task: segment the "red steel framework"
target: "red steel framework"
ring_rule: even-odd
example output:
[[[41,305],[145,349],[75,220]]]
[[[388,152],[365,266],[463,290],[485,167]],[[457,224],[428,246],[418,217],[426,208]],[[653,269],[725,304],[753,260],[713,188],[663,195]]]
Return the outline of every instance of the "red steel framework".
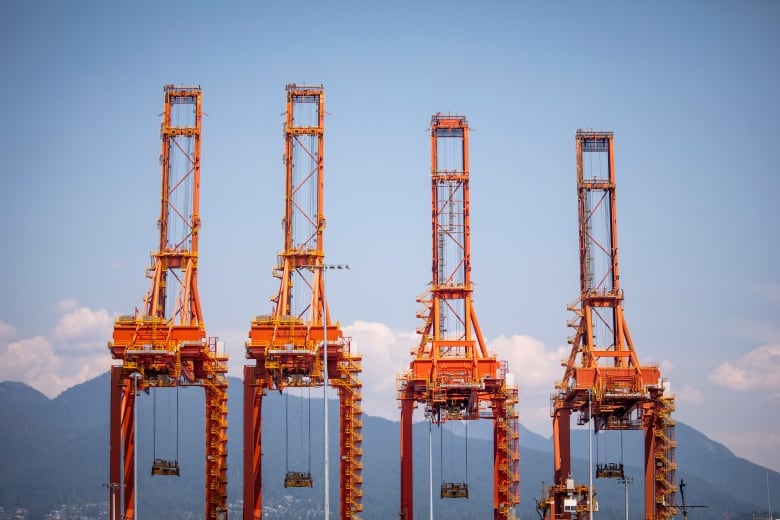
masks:
[[[587,485],[575,485],[571,473],[570,421],[572,413],[578,413],[578,424],[583,425],[592,420],[596,430],[644,430],[644,507],[646,520],[666,520],[675,514],[675,454],[674,423],[670,415],[674,408],[674,398],[657,365],[640,365],[623,313],[623,292],[619,285],[615,171],[613,133],[578,130],[576,136],[577,174],[579,209],[580,299],[568,307],[576,316],[568,323],[576,332],[569,340],[572,348],[569,358],[563,361],[565,372],[551,398],[551,414],[553,418],[554,460],[554,482],[540,504],[546,519],[581,518],[590,512],[589,498],[596,493]],[[624,478],[622,464],[597,464],[596,476]],[[597,508],[594,498],[592,508]]]
[[[418,403],[424,403],[426,418],[440,425],[448,420],[492,419],[494,428],[494,519],[512,518],[514,509],[519,502],[519,463],[517,398],[517,387],[507,383],[506,364],[487,351],[472,304],[473,287],[471,279],[468,139],[469,128],[465,117],[436,114],[431,119],[432,243],[433,264],[432,269],[433,281],[429,291],[418,299],[426,308],[417,316],[423,318],[424,324],[418,331],[422,337],[408,370],[398,375],[397,396],[401,411],[400,467],[401,471],[401,494],[400,517],[411,520],[414,514],[413,493],[413,453],[412,430],[413,413]],[[442,483],[442,496],[452,498],[468,496],[468,483]]]
[[[167,85],[164,89],[164,107],[161,137],[162,188],[159,250],[151,254],[151,268],[146,272],[151,281],[141,312],[119,317],[114,323],[113,340],[108,345],[113,358],[123,363],[111,367],[110,416],[110,477],[112,518],[136,519],[135,430],[134,409],[140,391],[187,386],[202,386],[205,392],[205,519],[227,519],[227,355],[218,351],[216,338],[207,337],[197,289],[198,239],[201,222],[199,211],[200,155],[202,104],[202,88]],[[152,470],[155,475],[178,475],[178,461],[154,460]]]
[[[340,519],[353,519],[362,509],[362,460],[361,355],[350,352],[350,338],[344,337],[339,324],[331,321],[325,297],[324,270],[330,267],[324,263],[323,233],[326,223],[324,212],[324,91],[322,86],[301,86],[290,84],[287,88],[284,161],[286,178],[284,221],[284,249],[278,255],[278,264],[272,274],[281,280],[279,292],[272,299],[272,314],[256,316],[252,321],[246,348],[246,358],[255,360],[255,364],[244,366],[244,519],[260,519],[262,515],[262,399],[267,390],[283,391],[286,387],[320,387],[325,385],[324,357],[327,349],[327,385],[337,387],[340,403]],[[309,482],[297,481],[290,485],[311,486],[309,474]]]

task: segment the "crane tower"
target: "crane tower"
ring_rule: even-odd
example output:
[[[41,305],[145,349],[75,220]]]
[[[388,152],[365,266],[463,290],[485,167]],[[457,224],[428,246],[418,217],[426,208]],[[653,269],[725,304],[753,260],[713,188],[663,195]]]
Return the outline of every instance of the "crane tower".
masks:
[[[272,297],[272,313],[253,318],[246,347],[246,357],[256,363],[244,366],[244,520],[260,519],[262,515],[262,400],[268,389],[282,392],[287,388],[332,386],[337,388],[339,400],[340,519],[353,519],[362,509],[362,460],[361,355],[350,352],[350,338],[343,336],[340,325],[331,321],[325,295],[325,270],[333,266],[325,265],[323,238],[326,221],[324,211],[324,87],[289,84],[286,88],[287,95],[284,131],[285,207],[282,222],[284,245],[272,274],[280,280],[279,292]],[[285,486],[310,487],[313,481],[309,472],[287,472]]]
[[[428,292],[418,299],[425,309],[417,315],[425,321],[420,329],[421,339],[408,370],[397,376],[397,396],[401,411],[401,472],[400,517],[409,520],[413,519],[413,456],[412,427],[413,413],[418,403],[424,403],[426,418],[440,425],[449,420],[466,420],[491,419],[494,427],[494,519],[512,518],[515,505],[519,503],[518,437],[517,388],[507,377],[507,364],[488,352],[472,305],[473,289],[471,278],[468,140],[469,128],[465,117],[436,114],[431,118],[432,257],[432,283]],[[441,497],[446,498],[468,497],[468,482],[442,483]]]
[[[674,408],[674,398],[657,365],[640,365],[623,313],[623,292],[619,284],[614,144],[612,132],[580,131],[576,131],[577,184],[579,207],[580,294],[578,301],[568,307],[576,315],[568,323],[576,332],[569,339],[572,349],[569,358],[563,361],[565,372],[551,397],[554,449],[554,482],[540,504],[548,520],[577,517],[597,508],[590,484],[575,485],[571,472],[570,421],[572,413],[576,413],[579,425],[591,423],[597,432],[603,430],[644,430],[644,507],[646,520],[666,520],[675,514],[675,454],[674,423],[670,415]],[[596,477],[623,477],[622,463],[596,464]]]
[[[160,238],[159,249],[151,254],[151,266],[146,272],[151,281],[140,312],[120,317],[115,321],[112,340],[108,346],[113,358],[122,362],[111,367],[110,412],[110,479],[112,519],[132,520],[136,518],[136,462],[134,413],[139,392],[186,386],[201,386],[205,392],[205,519],[227,519],[227,356],[219,350],[216,338],[207,337],[197,288],[198,240],[201,223],[199,211],[202,92],[200,87],[165,85],[164,90],[164,107],[161,134],[162,193],[159,226]],[[152,475],[179,475],[178,460],[154,459]]]

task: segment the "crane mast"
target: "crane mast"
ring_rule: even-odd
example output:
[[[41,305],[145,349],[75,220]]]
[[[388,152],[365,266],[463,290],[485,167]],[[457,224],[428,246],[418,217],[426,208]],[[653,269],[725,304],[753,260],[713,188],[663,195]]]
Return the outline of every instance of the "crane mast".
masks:
[[[645,475],[644,507],[646,520],[666,520],[675,513],[675,458],[674,423],[670,416],[674,408],[674,398],[657,365],[640,365],[623,313],[624,294],[619,284],[614,142],[612,132],[579,131],[575,135],[576,146],[579,229],[580,299],[567,308],[576,315],[568,322],[575,332],[569,340],[573,350],[564,362],[565,371],[551,398],[554,450],[554,482],[539,505],[548,520],[579,517],[597,508],[590,485],[575,485],[571,473],[570,421],[572,413],[576,413],[578,424],[583,425],[592,421],[596,432],[603,430],[644,430]],[[622,464],[597,465],[596,476],[623,478]]]
[[[246,347],[246,357],[256,363],[244,366],[244,519],[260,519],[262,515],[262,399],[268,389],[283,392],[286,388],[332,386],[337,388],[339,399],[340,519],[353,519],[362,509],[362,460],[361,355],[350,352],[350,338],[343,336],[340,325],[331,321],[325,295],[325,271],[333,266],[326,265],[323,240],[326,221],[324,210],[324,87],[289,84],[286,88],[286,105],[284,131],[285,202],[282,222],[284,249],[278,254],[273,276],[280,279],[279,292],[272,297],[271,314],[257,316],[252,320]],[[285,486],[311,487],[311,474],[294,473],[285,479]]]
[[[205,519],[227,519],[227,355],[219,350],[216,338],[207,337],[197,288],[198,242],[201,220],[199,211],[202,92],[200,87],[165,85],[164,90],[164,107],[161,134],[162,195],[159,226],[160,238],[159,249],[151,254],[151,266],[146,272],[151,281],[140,312],[116,318],[112,338],[108,346],[113,358],[122,362],[111,367],[110,414],[110,477],[112,518],[137,519],[136,500],[135,400],[141,391],[188,386],[202,386],[205,392]],[[151,470],[154,475],[179,475],[178,460],[156,459]]]
[[[412,419],[417,403],[424,403],[426,418],[440,425],[449,420],[492,419],[494,430],[494,519],[511,518],[519,497],[518,440],[517,387],[507,379],[507,364],[488,352],[473,307],[473,285],[471,279],[468,137],[469,127],[465,117],[436,114],[431,120],[432,256],[432,283],[428,292],[417,300],[425,306],[418,315],[424,322],[418,332],[422,336],[408,370],[397,376],[397,396],[401,410],[401,495],[400,518],[412,520],[414,513]],[[468,483],[442,484],[442,498],[468,497]]]

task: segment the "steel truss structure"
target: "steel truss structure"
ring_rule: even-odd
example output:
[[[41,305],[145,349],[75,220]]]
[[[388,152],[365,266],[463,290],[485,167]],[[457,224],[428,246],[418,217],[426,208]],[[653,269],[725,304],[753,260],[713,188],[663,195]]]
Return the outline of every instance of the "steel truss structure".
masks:
[[[580,426],[592,422],[596,432],[603,430],[644,430],[644,507],[646,520],[666,520],[675,514],[675,454],[674,423],[670,415],[674,408],[674,398],[657,365],[640,365],[623,313],[623,292],[619,285],[615,170],[613,133],[576,131],[577,182],[579,215],[580,299],[568,307],[576,316],[568,322],[575,332],[569,339],[572,349],[569,358],[563,361],[565,372],[551,397],[554,449],[554,482],[539,505],[548,520],[580,518],[597,508],[590,485],[575,485],[571,473],[570,421],[572,413],[577,413]],[[598,476],[622,476],[622,466],[607,465]]]
[[[414,513],[412,419],[417,403],[424,403],[426,418],[439,425],[448,420],[492,419],[494,430],[494,519],[511,518],[519,497],[517,386],[507,380],[507,366],[487,350],[472,304],[473,286],[471,279],[468,136],[469,128],[465,117],[436,114],[431,119],[432,257],[432,283],[429,291],[418,299],[425,309],[417,315],[425,321],[420,329],[421,339],[408,370],[397,376],[397,397],[401,411],[400,467],[401,471],[400,518],[412,520]],[[467,483],[442,484],[442,497],[468,497]]]
[[[244,366],[244,519],[260,519],[262,515],[262,403],[264,394],[269,390],[283,391],[287,387],[337,387],[339,399],[340,519],[353,519],[362,511],[362,457],[361,356],[350,351],[350,338],[343,336],[340,325],[331,321],[325,295],[325,270],[331,267],[325,264],[323,238],[326,221],[324,211],[324,87],[289,84],[286,88],[286,119],[284,127],[285,209],[283,220],[284,248],[278,255],[278,263],[272,274],[281,280],[279,292],[272,297],[272,314],[256,316],[252,321],[245,355],[256,363]],[[294,485],[309,487],[308,475],[305,482],[296,476]]]
[[[134,412],[138,393],[166,387],[199,386],[205,390],[205,519],[227,519],[227,355],[219,351],[216,338],[207,337],[197,288],[198,240],[201,223],[199,211],[202,88],[167,85],[164,89],[164,109],[161,130],[162,197],[159,226],[160,236],[159,249],[151,255],[151,268],[146,272],[151,282],[140,313],[120,317],[115,321],[112,340],[108,345],[113,358],[122,362],[111,369],[110,412],[110,478],[112,518],[130,520],[137,518],[135,465],[136,461]],[[154,463],[153,475],[178,475],[178,461],[161,460]]]

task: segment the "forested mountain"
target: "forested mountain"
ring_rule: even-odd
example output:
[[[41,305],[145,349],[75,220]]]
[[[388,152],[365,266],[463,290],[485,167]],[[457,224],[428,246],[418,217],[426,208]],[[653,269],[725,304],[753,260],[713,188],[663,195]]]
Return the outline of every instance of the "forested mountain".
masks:
[[[106,374],[70,389],[52,400],[24,384],[8,382],[0,383],[0,505],[6,509],[25,507],[37,519],[59,504],[107,503],[109,379]],[[204,400],[201,388],[185,388],[178,390],[159,390],[139,396],[138,436],[139,518],[199,518],[203,512],[204,460]],[[323,418],[323,402],[305,389],[301,393],[269,394],[263,402],[263,504],[268,518],[313,518],[322,510]],[[492,448],[490,422],[476,420],[467,430],[454,424],[443,429],[423,423],[415,425],[415,514],[426,518],[429,505],[429,469],[433,474],[434,510],[451,519],[488,517],[492,508]],[[726,447],[685,425],[677,423],[677,479],[686,479],[686,503],[709,506],[692,510],[690,518],[722,520],[725,512],[732,519],[766,513],[767,503],[780,504],[777,487],[780,475],[733,455]],[[399,423],[363,415],[364,519],[397,519],[399,499]],[[543,482],[550,483],[552,476],[552,441],[525,429],[521,430],[521,504],[516,511],[520,518],[536,519],[535,500],[540,498]],[[642,517],[642,435],[638,432],[602,432],[594,438],[593,451],[596,461],[619,462],[622,443],[626,473],[635,479],[628,489],[631,518]],[[242,381],[231,377],[229,395],[229,502],[239,509],[242,495]],[[614,480],[596,479],[600,519],[624,519],[625,487]],[[338,402],[329,400],[332,511],[338,507]],[[576,460],[572,470],[578,481],[587,482],[588,432],[575,430],[571,439]],[[468,481],[470,494],[469,500],[439,500],[438,487],[442,481]],[[181,468],[181,477],[151,477],[150,470],[153,457],[178,458]],[[314,488],[285,489],[282,481],[286,470],[313,472]],[[775,483],[770,497],[767,493],[767,481]],[[433,463],[429,468],[429,441],[432,447]]]

